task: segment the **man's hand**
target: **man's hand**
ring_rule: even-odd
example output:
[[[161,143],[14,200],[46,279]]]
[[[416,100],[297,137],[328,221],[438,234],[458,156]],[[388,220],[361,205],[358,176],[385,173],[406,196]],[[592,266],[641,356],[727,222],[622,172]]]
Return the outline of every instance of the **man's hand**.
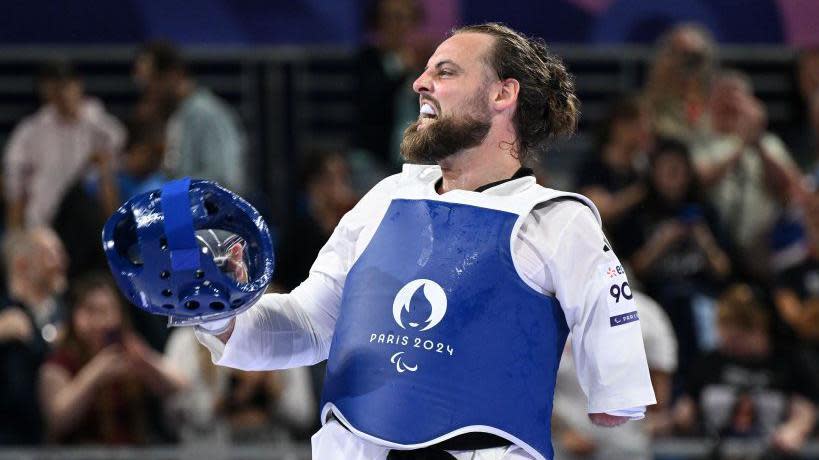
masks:
[[[629,421],[628,417],[610,415],[605,413],[593,413],[589,414],[590,421],[596,425],[606,427],[614,427],[619,426]]]
[[[80,371],[87,375],[92,385],[98,388],[126,375],[132,368],[132,364],[125,354],[121,345],[116,344],[108,346],[95,355],[91,361]]]
[[[800,429],[790,425],[786,424],[777,428],[772,437],[772,443],[779,451],[787,453],[796,453],[801,449],[805,442],[807,437],[807,433]]]
[[[0,342],[16,340],[23,342],[27,341],[32,337],[34,332],[29,319],[23,311],[18,308],[10,308],[0,314]]]
[[[761,101],[753,96],[742,97],[738,103],[740,112],[740,118],[737,129],[737,134],[742,140],[745,145],[752,146],[756,146],[759,142],[767,127],[767,113],[765,107]]]

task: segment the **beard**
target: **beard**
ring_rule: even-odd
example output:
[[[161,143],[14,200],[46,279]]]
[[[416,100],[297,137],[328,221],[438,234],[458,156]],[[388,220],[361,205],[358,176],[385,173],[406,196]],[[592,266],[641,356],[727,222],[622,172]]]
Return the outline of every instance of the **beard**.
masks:
[[[419,130],[421,120],[415,121],[405,129],[400,147],[401,156],[409,163],[424,164],[434,164],[460,151],[480,145],[486,137],[491,126],[488,113],[484,111],[480,117],[468,115],[457,118],[450,116],[438,118],[423,129]]]

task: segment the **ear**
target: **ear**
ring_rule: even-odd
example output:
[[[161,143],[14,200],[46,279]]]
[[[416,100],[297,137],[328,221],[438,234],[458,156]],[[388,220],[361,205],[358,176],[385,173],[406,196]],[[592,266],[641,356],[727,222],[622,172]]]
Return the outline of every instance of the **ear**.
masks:
[[[517,102],[520,86],[519,81],[513,78],[508,78],[506,79],[495,83],[497,87],[492,104],[496,110],[501,111],[514,107]]]

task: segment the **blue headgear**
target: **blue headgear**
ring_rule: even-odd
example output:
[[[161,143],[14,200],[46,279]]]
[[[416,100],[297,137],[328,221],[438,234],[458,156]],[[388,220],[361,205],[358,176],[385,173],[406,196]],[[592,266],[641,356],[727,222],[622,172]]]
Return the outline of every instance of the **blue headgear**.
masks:
[[[268,228],[258,211],[242,198],[213,182],[185,178],[168,183],[162,188],[133,197],[118,209],[105,224],[102,236],[104,248],[112,273],[120,289],[131,302],[148,312],[171,317],[171,323],[176,325],[193,324],[232,316],[252,306],[264,292],[272,277],[274,266],[273,246]],[[239,282],[224,272],[226,258],[224,248],[243,243],[244,260],[247,270],[247,282]],[[216,237],[217,232],[230,235],[226,240]],[[210,241],[202,237],[202,232],[211,235]]]

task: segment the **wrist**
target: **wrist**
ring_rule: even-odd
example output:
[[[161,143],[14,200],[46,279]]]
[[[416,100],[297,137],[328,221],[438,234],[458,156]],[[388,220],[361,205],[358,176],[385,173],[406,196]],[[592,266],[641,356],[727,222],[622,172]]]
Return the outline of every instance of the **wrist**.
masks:
[[[211,321],[204,322],[199,324],[195,326],[196,329],[206,333],[212,335],[218,336],[226,332],[231,328],[234,317],[230,317]]]

